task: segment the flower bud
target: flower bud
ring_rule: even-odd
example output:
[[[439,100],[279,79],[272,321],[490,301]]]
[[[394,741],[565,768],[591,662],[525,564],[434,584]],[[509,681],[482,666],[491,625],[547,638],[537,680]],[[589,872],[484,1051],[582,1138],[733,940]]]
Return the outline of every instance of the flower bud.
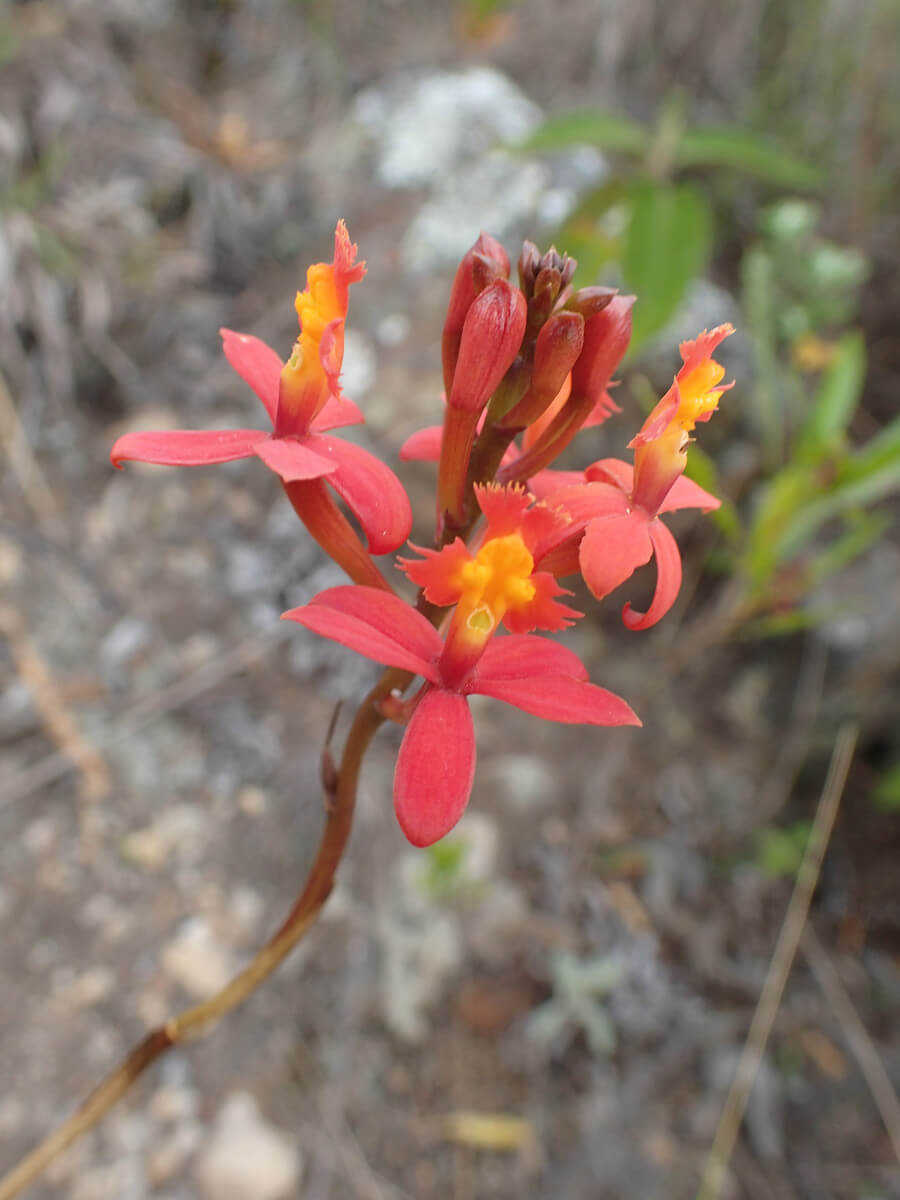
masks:
[[[603,286],[589,286],[576,290],[565,303],[566,310],[580,313],[586,319],[596,314],[606,307],[617,294],[617,289]]]
[[[448,407],[478,414],[488,401],[514,360],[521,345],[526,323],[526,301],[520,290],[505,280],[496,280],[484,289],[470,305],[463,325],[452,386],[448,398]]]
[[[505,429],[524,429],[540,416],[557,396],[582,352],[586,322],[579,313],[561,312],[551,316],[542,327],[536,340],[530,387],[525,395],[498,424]]]
[[[445,390],[449,396],[460,343],[462,329],[470,306],[483,289],[495,280],[508,278],[510,269],[509,259],[502,245],[489,235],[482,233],[463,258],[457,270],[452,287],[442,337],[442,360]]]
[[[585,326],[583,350],[572,372],[572,396],[597,400],[606,389],[614,371],[624,356],[631,338],[632,326],[631,310],[636,297],[615,295],[605,306],[586,321]]]

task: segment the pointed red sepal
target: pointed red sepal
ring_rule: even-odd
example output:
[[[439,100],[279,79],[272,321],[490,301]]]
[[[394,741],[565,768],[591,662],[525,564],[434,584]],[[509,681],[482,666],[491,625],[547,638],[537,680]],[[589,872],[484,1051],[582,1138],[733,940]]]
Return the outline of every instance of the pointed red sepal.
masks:
[[[364,449],[343,439],[314,434],[305,439],[306,446],[331,463],[333,469],[328,476],[328,483],[341,497],[357,518],[366,536],[370,552],[376,555],[393,552],[408,538],[412,525],[412,512],[408,497],[401,483],[388,466]]]
[[[622,413],[623,409],[618,406],[608,391],[604,391],[583,423],[582,430],[595,427],[604,423],[614,415]]]
[[[320,411],[311,423],[310,430],[315,433],[321,433],[334,429],[364,423],[365,419],[357,405],[342,393],[340,396],[330,396]]]
[[[671,609],[680,588],[682,577],[681,558],[675,538],[662,522],[654,519],[648,527],[649,538],[653,547],[657,571],[657,581],[653,599],[650,608],[643,614],[635,612],[629,603],[623,608],[622,619],[627,628],[637,631],[647,629],[656,623]]]
[[[583,577],[588,587],[597,599],[601,599],[627,580],[636,569],[648,562],[654,550],[648,531],[648,517],[638,510],[629,514],[597,518],[589,523],[580,547],[579,558]]]
[[[584,470],[584,479],[588,482],[603,482],[618,486],[625,494],[630,496],[633,487],[634,469],[633,465],[622,460],[614,458],[599,459]]]
[[[588,671],[577,655],[566,647],[547,638],[533,635],[510,635],[496,637],[489,643],[475,667],[466,687],[467,691],[479,691],[481,681],[503,681],[542,676],[567,676],[573,679],[588,680]]]
[[[615,694],[588,682],[573,679],[569,676],[540,676],[542,677],[508,680],[479,680],[476,690],[480,693],[500,700],[541,718],[567,724],[588,724],[601,726],[640,725],[640,720],[627,703]]]
[[[583,350],[572,371],[572,394],[576,396],[589,396],[597,401],[601,400],[616,368],[627,350],[632,331],[632,318],[631,311],[636,297],[615,295],[603,309],[587,319],[585,325]]]
[[[399,752],[394,777],[394,802],[397,819],[408,840],[415,846],[425,847],[445,836],[457,823],[468,802],[474,777],[476,750],[473,721],[464,696],[439,689],[427,689],[411,718]]]
[[[320,593],[308,604],[285,612],[281,618],[295,621],[316,633],[339,643],[376,662],[412,672],[434,682],[438,679],[435,663],[442,647],[441,638],[422,615],[394,595],[375,588],[356,586],[342,586]]]
[[[111,463],[118,469],[124,461],[130,460],[170,466],[191,466],[221,463],[249,457],[257,453],[260,444],[270,439],[270,435],[261,430],[240,429],[211,431],[153,431],[128,433],[117,439],[110,452]]]
[[[443,425],[434,425],[422,429],[409,436],[400,448],[399,457],[401,461],[416,461],[439,462],[443,430]]]
[[[707,512],[717,510],[721,505],[721,501],[686,476],[682,475],[675,481],[659,508],[660,513],[689,508],[695,508]]]
[[[283,364],[277,352],[259,338],[222,327],[219,332],[223,342],[223,351],[228,362],[245,383],[252,389],[264,406],[274,425],[278,397],[279,381]]]
[[[335,472],[336,466],[329,458],[311,448],[311,439],[287,436],[283,437],[273,437],[267,436],[254,447],[254,451],[262,461],[286,483],[309,480],[329,476]]]

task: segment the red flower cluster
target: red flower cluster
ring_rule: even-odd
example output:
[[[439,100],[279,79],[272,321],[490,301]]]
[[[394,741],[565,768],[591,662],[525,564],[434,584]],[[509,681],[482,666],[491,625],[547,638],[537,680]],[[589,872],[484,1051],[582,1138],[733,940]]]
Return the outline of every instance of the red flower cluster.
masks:
[[[349,287],[365,274],[343,224],[338,223],[333,263],[310,266],[306,290],[296,296],[301,334],[287,363],[256,338],[222,331],[227,359],[261,399],[272,420],[272,431],[129,433],[113,446],[113,463],[132,458],[173,465],[196,465],[256,455],[280,476],[299,516],[356,584],[327,590],[285,616],[378,662],[422,678],[422,685],[408,700],[394,695],[379,711],[407,724],[394,775],[394,800],[398,821],[411,842],[422,847],[445,835],[461,816],[472,788],[476,740],[467,697],[476,693],[494,697],[546,719],[596,725],[641,724],[625,701],[588,681],[586,668],[572,652],[534,632],[561,632],[581,615],[563,603],[558,577],[580,570],[593,595],[603,598],[655,554],[658,576],[653,603],[643,615],[626,606],[622,618],[631,629],[648,628],[671,608],[682,580],[679,549],[659,514],[685,507],[716,508],[718,501],[683,476],[691,431],[717,407],[724,371],[711,355],[732,329],[726,325],[681,346],[683,366],[633,441],[634,465],[607,458],[578,473],[552,470],[551,465],[580,431],[621,411],[609,396],[612,376],[629,346],[633,299],[604,288],[572,289],[573,261],[553,250],[542,256],[527,242],[518,263],[519,285],[510,282],[510,262],[499,243],[483,234],[460,264],[452,289],[441,345],[446,400],[443,424],[412,435],[400,456],[438,462],[436,544],[396,564],[420,590],[418,608],[399,598],[370,556],[394,550],[407,538],[412,520],[407,496],[391,470],[365,452],[326,433],[363,418],[339,388]],[[366,535],[364,547],[326,491],[325,482],[343,499]]]

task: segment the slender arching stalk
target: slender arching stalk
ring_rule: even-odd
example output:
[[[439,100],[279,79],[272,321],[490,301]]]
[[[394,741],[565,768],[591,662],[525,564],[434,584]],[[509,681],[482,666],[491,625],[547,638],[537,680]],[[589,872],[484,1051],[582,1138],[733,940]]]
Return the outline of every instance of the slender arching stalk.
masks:
[[[404,690],[412,677],[407,673],[391,668],[361,704],[348,734],[334,784],[327,797],[327,819],[316,856],[300,894],[281,925],[246,968],[213,997],[178,1014],[147,1034],[71,1115],[0,1180],[0,1200],[12,1200],[39,1177],[60,1154],[97,1123],[154,1062],[173,1047],[204,1036],[272,974],[313,925],[329,895],[350,834],[360,770],[366,750],[384,718],[378,703],[394,689]]]

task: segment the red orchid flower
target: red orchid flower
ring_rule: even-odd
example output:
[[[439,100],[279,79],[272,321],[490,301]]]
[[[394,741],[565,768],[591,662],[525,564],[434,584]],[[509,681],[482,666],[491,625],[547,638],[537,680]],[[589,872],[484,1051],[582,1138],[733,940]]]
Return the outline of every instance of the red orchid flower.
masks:
[[[439,606],[455,605],[443,638],[424,616],[396,597],[361,587],[334,588],[284,615],[375,660],[420,675],[426,682],[417,697],[398,758],[394,782],[395,811],[403,831],[414,845],[425,846],[444,836],[456,824],[469,799],[475,768],[475,738],[467,697],[474,693],[492,696],[545,719],[599,725],[641,724],[629,706],[616,695],[587,682],[587,669],[571,651],[532,634],[533,629],[560,630],[580,615],[555,599],[564,593],[550,573],[534,571],[534,560],[557,545],[568,527],[568,517],[532,500],[521,488],[490,487],[475,488],[488,525],[478,550],[473,553],[460,539],[438,551],[421,550],[425,558],[401,564],[411,579],[423,587],[426,599]],[[512,635],[494,640],[501,623]]]
[[[626,603],[621,617],[632,630],[646,629],[660,620],[671,608],[680,588],[682,575],[680,555],[674,537],[658,517],[661,513],[694,507],[708,512],[719,507],[719,500],[684,476],[690,433],[697,421],[707,421],[717,406],[720,395],[732,385],[719,386],[725,369],[710,357],[720,342],[734,331],[727,323],[680,346],[683,364],[670,389],[649,416],[639,434],[628,444],[636,449],[634,466],[616,459],[599,460],[583,473],[546,472],[544,479],[532,481],[536,492],[551,506],[560,506],[572,517],[573,533],[567,545],[555,548],[540,564],[558,575],[580,568],[591,593],[600,599],[625,582],[638,567],[656,558],[657,580],[653,601],[645,614],[637,613]]]
[[[204,465],[257,456],[281,478],[295,507],[314,533],[341,514],[328,512],[320,481],[325,479],[357,517],[373,554],[391,553],[408,538],[412,517],[407,495],[392,471],[367,451],[347,441],[327,435],[330,430],[364,420],[356,406],[341,393],[339,377],[343,359],[344,331],[350,285],[365,276],[365,263],[355,262],[357,247],[351,242],[343,220],[336,227],[333,263],[317,263],[308,268],[306,291],[298,292],[295,302],[301,330],[287,363],[259,338],[222,329],[223,349],[229,363],[260,399],[272,422],[272,432],[252,429],[133,432],[117,439],[110,456],[117,468],[127,459],[175,466]],[[366,583],[375,580],[365,571]]]

